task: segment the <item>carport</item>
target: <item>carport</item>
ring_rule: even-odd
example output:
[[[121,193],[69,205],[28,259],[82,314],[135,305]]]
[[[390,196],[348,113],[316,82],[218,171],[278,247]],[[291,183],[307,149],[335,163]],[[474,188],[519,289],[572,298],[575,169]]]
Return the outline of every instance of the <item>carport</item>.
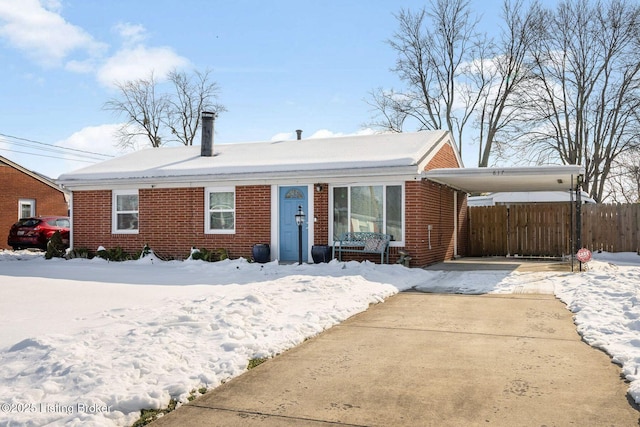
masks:
[[[578,165],[551,165],[549,166],[482,168],[447,168],[433,169],[422,173],[423,178],[438,183],[469,193],[501,192],[540,191],[570,191],[574,207],[571,220],[571,240],[574,255],[581,246],[580,238],[581,234],[581,192],[578,188],[582,182],[585,167]],[[455,252],[456,256],[458,243],[455,241]],[[457,206],[457,199],[453,201]],[[454,229],[458,229],[457,222]]]

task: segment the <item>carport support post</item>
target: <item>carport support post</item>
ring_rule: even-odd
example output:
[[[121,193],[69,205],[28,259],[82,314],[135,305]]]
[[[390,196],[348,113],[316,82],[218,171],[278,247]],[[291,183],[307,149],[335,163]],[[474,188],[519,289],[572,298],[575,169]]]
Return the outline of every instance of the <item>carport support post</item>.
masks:
[[[578,250],[582,248],[581,237],[581,193],[582,175],[578,175],[576,185],[576,228],[576,247],[573,254],[576,254]],[[580,271],[582,271],[582,263],[580,260],[579,263]]]
[[[575,227],[575,206],[574,193],[575,189],[571,186],[569,191],[570,197],[570,208],[569,212],[570,232],[570,244],[568,249],[571,259],[571,272],[574,272],[574,267],[576,255],[575,244],[575,236],[576,232]],[[574,176],[572,173],[571,178],[571,185],[573,185],[574,180]]]

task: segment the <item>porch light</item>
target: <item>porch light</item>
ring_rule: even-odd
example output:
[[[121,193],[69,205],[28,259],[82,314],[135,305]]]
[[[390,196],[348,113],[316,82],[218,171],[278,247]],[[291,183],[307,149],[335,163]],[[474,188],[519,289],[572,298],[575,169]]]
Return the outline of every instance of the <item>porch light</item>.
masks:
[[[297,213],[295,215],[295,220],[298,227],[298,264],[301,265],[302,263],[302,226],[305,219],[305,215],[300,204],[299,204]]]
[[[302,210],[302,206],[300,205],[299,204],[297,213],[295,215],[295,219],[296,223],[299,227],[302,226],[305,220],[305,214]]]

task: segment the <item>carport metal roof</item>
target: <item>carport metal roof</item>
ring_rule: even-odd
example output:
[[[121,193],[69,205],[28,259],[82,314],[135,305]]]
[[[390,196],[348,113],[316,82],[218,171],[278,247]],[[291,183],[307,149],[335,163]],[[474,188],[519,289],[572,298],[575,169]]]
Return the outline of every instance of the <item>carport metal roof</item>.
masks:
[[[543,191],[565,191],[576,188],[578,176],[584,174],[584,167],[577,165],[558,166],[512,167],[496,168],[444,168],[427,171],[422,174],[424,178],[470,193],[492,192]]]

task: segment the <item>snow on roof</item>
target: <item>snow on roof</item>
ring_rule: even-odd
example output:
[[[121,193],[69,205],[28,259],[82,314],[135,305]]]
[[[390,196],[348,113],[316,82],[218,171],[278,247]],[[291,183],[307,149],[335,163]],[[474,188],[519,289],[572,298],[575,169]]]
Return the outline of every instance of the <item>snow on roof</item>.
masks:
[[[133,179],[164,179],[203,176],[213,178],[232,175],[261,174],[274,175],[292,173],[300,175],[321,171],[340,170],[388,169],[409,170],[419,173],[419,169],[435,152],[440,143],[449,141],[446,131],[425,131],[408,133],[387,133],[381,134],[279,141],[224,144],[214,144],[214,156],[203,158],[200,154],[201,146],[151,148],[139,151],[61,175],[57,182],[68,185],[91,181]]]

